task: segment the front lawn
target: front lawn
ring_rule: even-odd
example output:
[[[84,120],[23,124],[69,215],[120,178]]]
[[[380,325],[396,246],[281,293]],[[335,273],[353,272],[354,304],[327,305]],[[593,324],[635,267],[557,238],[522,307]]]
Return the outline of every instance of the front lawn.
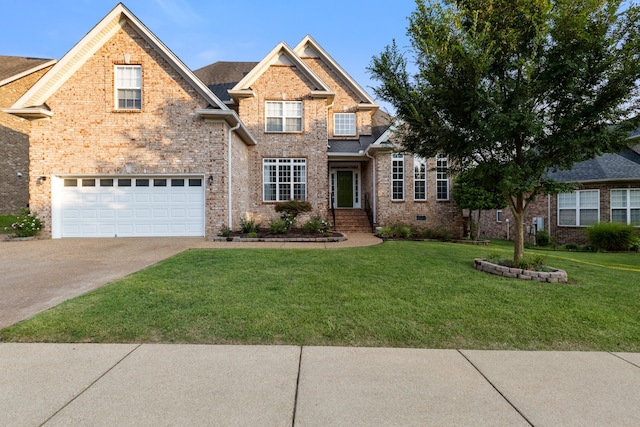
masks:
[[[36,316],[32,319],[0,331],[5,341],[88,342],[147,342],[245,344],[273,344],[488,349],[640,351],[640,256],[636,254],[613,254],[534,251],[548,255],[548,265],[567,270],[570,284],[537,283],[492,276],[472,269],[473,258],[497,252],[512,253],[512,243],[495,242],[489,247],[442,243],[396,241],[372,247],[329,250],[261,250],[257,249],[191,250]]]
[[[12,224],[17,221],[17,217],[12,215],[0,215],[0,234],[8,234],[12,232],[14,230],[5,230],[5,227],[6,228],[10,229]]]

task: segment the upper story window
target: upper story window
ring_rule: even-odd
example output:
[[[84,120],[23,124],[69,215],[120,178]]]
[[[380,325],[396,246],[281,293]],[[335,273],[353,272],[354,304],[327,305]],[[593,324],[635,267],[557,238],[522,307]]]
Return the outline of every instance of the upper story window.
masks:
[[[640,226],[640,189],[613,189],[611,192],[611,221],[626,224],[630,224],[636,226]]]
[[[496,222],[502,222],[503,220],[503,213],[502,209],[498,209],[497,211],[496,209]]]
[[[334,136],[356,136],[356,113],[334,113]]]
[[[266,132],[302,132],[302,101],[266,101],[265,110]]]
[[[449,179],[448,175],[449,167],[448,158],[441,155],[436,155],[436,200],[449,200]]]
[[[404,155],[400,153],[394,153],[392,156],[392,200],[396,200],[399,201],[404,200]]]
[[[427,169],[426,159],[416,156],[414,158],[414,200],[422,201],[427,199],[427,190],[426,192],[427,185],[426,181],[427,173]]]
[[[599,219],[599,190],[582,190],[569,193],[564,193],[558,194],[558,226],[587,226],[597,223]]]
[[[141,110],[141,97],[142,85],[141,66],[137,65],[117,65],[115,68],[115,87],[116,109],[121,110]]]

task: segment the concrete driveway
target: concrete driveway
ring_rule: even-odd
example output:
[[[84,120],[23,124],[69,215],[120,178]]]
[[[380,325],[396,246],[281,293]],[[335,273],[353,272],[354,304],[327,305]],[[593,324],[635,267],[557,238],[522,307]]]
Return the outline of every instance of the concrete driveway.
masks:
[[[68,239],[0,242],[0,328],[5,327],[57,305],[66,300],[85,293],[193,247],[203,246],[203,238],[120,238],[118,239]]]

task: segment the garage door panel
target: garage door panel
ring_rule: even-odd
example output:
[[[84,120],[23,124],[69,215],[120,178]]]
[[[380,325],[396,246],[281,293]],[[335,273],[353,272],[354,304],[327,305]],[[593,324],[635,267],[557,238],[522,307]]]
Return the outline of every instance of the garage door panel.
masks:
[[[58,202],[53,205],[60,205],[59,209],[61,237],[192,236],[204,236],[204,190],[201,179],[154,177],[135,178],[91,177],[76,180],[77,186],[63,186],[54,196]],[[96,186],[90,186],[94,181]]]

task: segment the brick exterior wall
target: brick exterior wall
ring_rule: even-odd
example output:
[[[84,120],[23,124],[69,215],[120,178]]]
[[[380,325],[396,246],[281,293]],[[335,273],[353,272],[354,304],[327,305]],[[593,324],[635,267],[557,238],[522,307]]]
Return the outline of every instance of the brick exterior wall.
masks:
[[[404,184],[405,196],[403,201],[392,201],[391,186],[392,153],[378,153],[376,159],[378,184],[377,189],[377,226],[388,226],[396,222],[402,222],[408,225],[435,230],[442,229],[448,230],[452,237],[457,238],[462,237],[463,225],[462,213],[451,197],[451,175],[449,179],[449,190],[450,196],[449,200],[436,200],[436,174],[435,170],[436,162],[434,158],[427,159],[427,201],[414,201],[414,159],[412,155],[404,155]],[[425,219],[417,219],[421,216]]]
[[[258,142],[255,146],[250,147],[247,161],[248,165],[248,186],[240,190],[248,192],[246,216],[252,218],[266,226],[273,219],[280,217],[274,210],[275,202],[263,202],[263,158],[306,158],[306,196],[313,209],[312,214],[324,215],[328,207],[327,118],[327,99],[312,98],[310,92],[314,89],[296,67],[284,65],[272,65],[251,85],[256,96],[239,100],[238,114]],[[265,131],[265,101],[302,101],[302,133],[277,133]]]
[[[543,217],[545,229],[552,237],[556,243],[562,245],[570,243],[582,245],[587,244],[586,227],[564,226],[558,226],[557,194],[550,196],[539,196],[529,208],[525,220],[525,242],[534,243],[533,232],[527,234],[527,227],[532,231],[533,217]],[[496,222],[496,211],[484,211],[483,216],[483,222],[481,226],[481,237],[507,239],[507,224],[510,230],[509,236],[511,240],[514,232],[513,217],[508,208],[503,210],[503,222]],[[610,190],[615,189],[640,188],[640,182],[621,182],[617,183],[584,183],[579,190],[599,190],[600,200],[600,222],[607,222],[611,220],[610,205]],[[510,219],[508,225],[506,219]]]
[[[21,208],[29,206],[29,121],[0,111],[0,215],[18,214]],[[10,107],[38,80],[52,67],[48,67],[0,87],[0,109]],[[22,174],[20,178],[17,173]]]
[[[227,156],[228,126],[221,121],[209,122],[197,117],[194,111],[207,107],[207,103],[130,25],[125,25],[78,69],[46,102],[54,113],[52,118],[32,122],[30,161],[30,180],[31,206],[44,222],[43,236],[51,236],[51,178],[43,182],[36,178],[63,175],[103,175],[127,173],[124,165],[130,165],[130,175],[173,174],[198,174],[205,177],[205,231],[208,236],[215,235],[227,220]],[[142,66],[142,110],[134,112],[114,111],[114,64],[122,64],[125,54],[130,55],[130,63]],[[234,136],[233,149],[238,158],[241,151],[237,137]],[[214,180],[210,186],[206,178],[211,175]],[[242,202],[235,201],[238,208]]]

